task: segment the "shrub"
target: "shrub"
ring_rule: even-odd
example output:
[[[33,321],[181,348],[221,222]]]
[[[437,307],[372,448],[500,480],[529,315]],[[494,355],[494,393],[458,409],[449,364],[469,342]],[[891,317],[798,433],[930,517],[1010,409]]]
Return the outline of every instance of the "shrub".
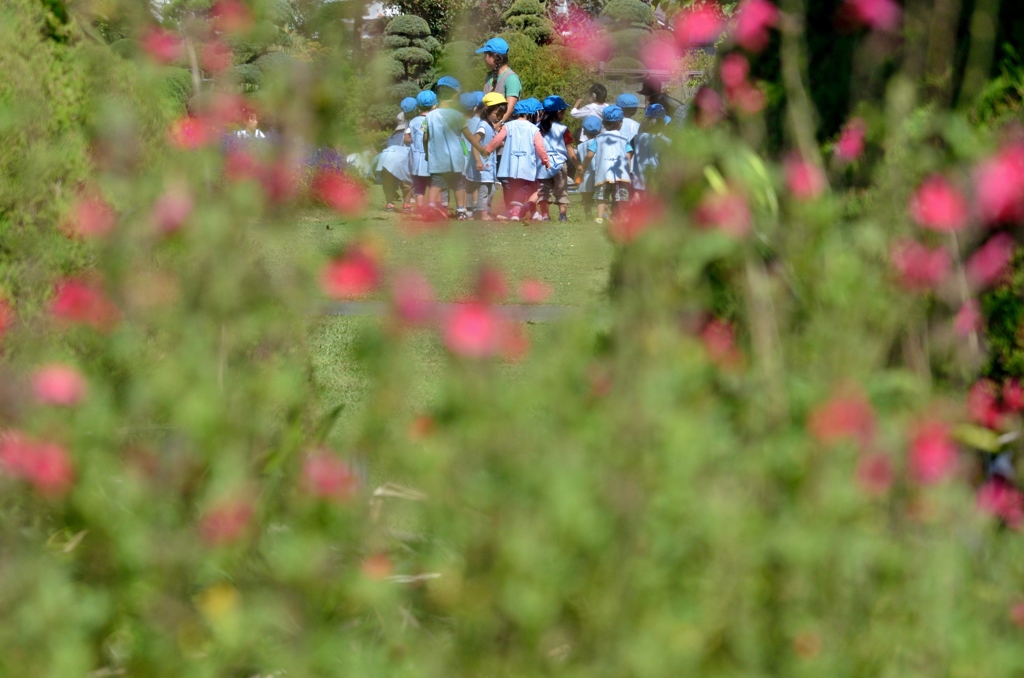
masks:
[[[266,53],[260,56],[252,62],[264,75],[268,75],[272,73],[289,73],[295,65],[296,61],[295,57],[281,50],[274,50]]]
[[[384,48],[392,50],[410,46],[413,43],[409,37],[402,35],[386,35],[381,43]]]
[[[389,98],[398,101],[407,97],[414,97],[423,89],[417,81],[406,81],[396,82],[387,89]]]
[[[649,38],[650,33],[643,29],[632,28],[622,30],[612,31],[608,33],[608,37],[613,47],[614,53],[621,56],[636,56],[644,42]]]
[[[612,59],[605,64],[606,69],[634,69],[643,70],[645,67],[642,61],[635,58],[627,56],[619,56]]]
[[[263,81],[264,73],[254,64],[249,63],[245,64],[239,64],[232,67],[229,72],[231,77],[240,84],[250,89],[254,89],[259,88]]]
[[[395,35],[407,37],[408,39],[428,37],[431,33],[430,28],[426,21],[417,16],[411,15],[400,15],[391,20],[387,25],[385,31],[386,35]]]
[[[601,13],[602,18],[613,28],[622,28],[635,27],[648,28],[654,24],[655,20],[654,13],[650,6],[640,0],[611,0],[604,7]]]
[[[139,46],[136,40],[128,38],[121,38],[109,44],[111,51],[125,59],[131,59],[136,57],[139,53]]]
[[[403,64],[407,73],[411,75],[423,72],[428,67],[432,64],[433,59],[429,52],[417,47],[406,47],[392,51],[392,58],[396,61]]]
[[[555,31],[552,22],[547,18],[544,5],[536,0],[516,0],[503,16],[507,31],[512,31],[524,34],[538,45],[550,43],[555,37]]]
[[[400,111],[399,107],[392,103],[382,103],[369,106],[366,115],[367,123],[380,130],[393,130],[396,124],[396,117]]]
[[[383,71],[390,80],[400,80],[404,78],[406,74],[406,67],[401,62],[389,57],[384,62]]]
[[[180,115],[185,112],[185,106],[194,93],[194,85],[191,72],[184,68],[166,68],[162,74],[162,88],[171,100],[174,112]]]
[[[435,54],[441,51],[442,47],[441,43],[437,39],[432,36],[430,36],[423,38],[417,38],[412,41],[413,46],[420,48],[432,54]]]

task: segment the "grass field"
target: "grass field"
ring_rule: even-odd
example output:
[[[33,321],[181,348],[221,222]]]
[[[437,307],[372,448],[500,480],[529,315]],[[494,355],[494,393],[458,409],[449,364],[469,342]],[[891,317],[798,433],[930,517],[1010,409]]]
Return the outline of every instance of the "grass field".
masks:
[[[354,236],[369,240],[383,255],[388,268],[417,268],[428,277],[439,301],[457,301],[471,293],[476,270],[485,263],[504,271],[514,304],[517,282],[528,277],[548,282],[553,292],[547,303],[580,307],[593,311],[600,306],[607,280],[612,249],[601,227],[584,219],[578,196],[573,196],[567,223],[451,222],[445,227],[427,231],[411,229],[396,215],[385,212],[382,190],[375,186],[372,190],[372,208],[360,223],[345,223],[328,209],[308,209],[290,231],[262,229],[257,236],[271,271],[285,262],[317,266]],[[323,316],[311,323],[310,338],[318,388],[324,405],[343,403],[347,406],[338,428],[340,435],[358,415],[371,383],[364,362],[355,358],[382,323],[379,318]],[[397,369],[412,370],[417,389],[411,400],[428,403],[433,393],[431,378],[449,359],[434,332],[420,332],[409,341],[409,350]],[[535,346],[542,335],[558,331],[553,325],[531,324],[527,327]]]

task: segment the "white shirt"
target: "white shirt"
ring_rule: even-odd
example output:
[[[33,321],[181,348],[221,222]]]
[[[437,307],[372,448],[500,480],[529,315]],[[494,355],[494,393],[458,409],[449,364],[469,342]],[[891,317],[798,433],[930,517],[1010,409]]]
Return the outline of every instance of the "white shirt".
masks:
[[[235,132],[235,136],[241,138],[250,138],[261,139],[265,138],[265,134],[257,128],[251,135],[246,129],[242,129]]]
[[[604,110],[609,104],[592,102],[580,108],[575,108],[571,109],[570,114],[572,117],[581,119],[590,116],[601,118]],[[585,132],[581,130],[580,135],[580,143],[586,142],[589,138]]]

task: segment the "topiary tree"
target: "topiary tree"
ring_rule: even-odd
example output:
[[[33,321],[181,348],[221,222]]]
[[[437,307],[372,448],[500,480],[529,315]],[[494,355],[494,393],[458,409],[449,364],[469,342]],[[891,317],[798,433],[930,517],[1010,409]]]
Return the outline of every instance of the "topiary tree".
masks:
[[[655,22],[654,13],[650,6],[639,0],[611,0],[602,11],[601,18],[607,27],[609,39],[613,47],[613,57],[629,57],[634,59],[638,56],[640,47],[649,37]]]
[[[478,42],[456,41],[446,44],[435,64],[435,70],[440,73],[452,75],[457,78],[470,89],[476,89],[479,83],[483,82],[487,76],[487,69],[483,59],[480,55],[475,54],[475,50],[480,46]]]
[[[507,31],[523,33],[539,46],[552,42],[556,34],[553,23],[547,18],[545,5],[538,0],[515,0],[512,6],[502,16]]]
[[[407,92],[414,94],[419,91],[421,82],[428,74],[434,62],[434,54],[440,50],[441,44],[430,34],[430,27],[424,19],[413,15],[401,15],[391,20],[385,29],[383,44],[389,51],[389,61],[386,65],[385,72],[396,84],[388,90],[391,97],[408,96]]]

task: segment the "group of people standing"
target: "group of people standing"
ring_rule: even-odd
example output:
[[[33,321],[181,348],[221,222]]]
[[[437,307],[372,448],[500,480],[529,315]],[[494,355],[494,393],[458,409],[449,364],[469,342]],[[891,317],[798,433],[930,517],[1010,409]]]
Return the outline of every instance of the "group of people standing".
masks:
[[[460,82],[450,76],[441,77],[433,88],[402,100],[399,124],[373,165],[383,184],[388,211],[396,211],[401,192],[402,210],[429,219],[448,219],[448,208],[454,196],[456,220],[493,219],[551,221],[550,204],[558,205],[558,220],[567,221],[571,164],[577,189],[583,196],[588,219],[596,201],[598,223],[646,189],[649,174],[657,165],[660,151],[669,141],[664,128],[671,120],[662,104],[651,104],[645,109],[642,124],[634,119],[640,104],[635,94],[622,94],[614,104],[606,103],[607,91],[600,83],[591,87],[589,104],[570,106],[556,93],[542,99],[522,98],[522,81],[508,66],[508,44],[501,38],[491,38],[476,52],[483,54],[490,73],[482,91],[463,92]],[[564,121],[567,114],[583,119],[578,145]],[[502,187],[505,209],[494,215],[493,200],[498,184]]]

